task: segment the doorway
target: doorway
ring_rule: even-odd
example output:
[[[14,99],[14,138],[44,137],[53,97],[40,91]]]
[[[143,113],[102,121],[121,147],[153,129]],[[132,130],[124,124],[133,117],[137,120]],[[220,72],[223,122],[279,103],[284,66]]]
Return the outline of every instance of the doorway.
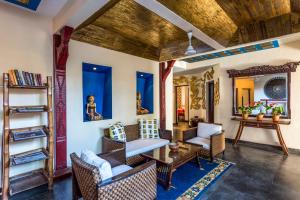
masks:
[[[187,85],[183,85],[179,86],[175,86],[175,121],[177,125],[180,122],[188,122],[189,120],[189,86]]]
[[[207,86],[208,92],[207,94],[208,96],[207,101],[208,99],[207,114],[207,118],[209,123],[214,123],[214,81],[212,81],[207,83],[208,84]]]
[[[242,106],[246,106],[250,105],[250,101],[251,101],[250,97],[251,93],[251,89],[249,88],[242,88]]]

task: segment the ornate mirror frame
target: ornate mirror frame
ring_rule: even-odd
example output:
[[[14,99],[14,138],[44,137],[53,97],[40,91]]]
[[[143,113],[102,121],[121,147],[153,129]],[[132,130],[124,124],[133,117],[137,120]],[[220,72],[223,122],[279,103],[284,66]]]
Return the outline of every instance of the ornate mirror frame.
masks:
[[[290,62],[283,65],[274,66],[270,65],[255,66],[242,70],[227,70],[228,75],[229,73],[229,78],[232,78],[232,90],[233,94],[232,101],[232,115],[235,116],[241,116],[241,114],[236,113],[235,96],[235,78],[239,77],[250,76],[263,75],[270,74],[287,73],[287,91],[288,103],[287,107],[288,111],[288,115],[281,117],[287,119],[291,119],[290,94],[291,86],[291,72],[296,72],[297,67],[300,63],[300,62]],[[272,117],[270,116],[265,116],[268,117]],[[250,116],[254,116],[256,115],[252,115]]]

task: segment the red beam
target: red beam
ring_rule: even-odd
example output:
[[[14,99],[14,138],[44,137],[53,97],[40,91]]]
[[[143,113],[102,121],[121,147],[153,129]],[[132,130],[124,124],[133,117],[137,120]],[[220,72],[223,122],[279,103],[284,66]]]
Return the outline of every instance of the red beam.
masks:
[[[71,35],[74,29],[66,26],[61,30],[60,35],[58,34],[53,35],[53,65],[54,87],[54,114],[56,139],[55,158],[55,170],[62,170],[67,168],[67,151],[66,144],[67,146],[66,127],[67,127],[66,120],[66,63],[69,55],[68,50],[69,46],[68,46]]]
[[[159,78],[160,94],[159,92],[160,100],[160,129],[165,130],[166,128],[166,104],[165,93],[165,89],[166,85],[165,85],[167,77],[168,77],[171,71],[171,70],[175,63],[175,60],[170,60],[172,61],[167,61],[167,69],[165,66],[165,62],[159,63]]]

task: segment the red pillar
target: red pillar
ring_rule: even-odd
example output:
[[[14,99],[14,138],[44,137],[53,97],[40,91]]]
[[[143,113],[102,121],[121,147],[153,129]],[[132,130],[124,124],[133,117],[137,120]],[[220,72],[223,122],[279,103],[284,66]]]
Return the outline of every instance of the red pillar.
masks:
[[[69,55],[68,50],[68,46],[71,35],[73,31],[73,28],[65,26],[60,32],[60,34],[53,35],[53,65],[54,87],[54,115],[56,140],[55,143],[55,170],[62,170],[67,169],[67,151],[66,144],[67,146],[66,127],[67,127],[66,120],[66,63]]]
[[[165,83],[167,78],[171,71],[171,70],[175,63],[175,60],[170,60],[172,61],[167,61],[167,67],[165,67],[165,62],[159,63],[159,80],[160,94],[159,92],[160,100],[160,128],[161,130],[165,130],[166,128],[166,106],[165,91],[165,87],[166,87]]]

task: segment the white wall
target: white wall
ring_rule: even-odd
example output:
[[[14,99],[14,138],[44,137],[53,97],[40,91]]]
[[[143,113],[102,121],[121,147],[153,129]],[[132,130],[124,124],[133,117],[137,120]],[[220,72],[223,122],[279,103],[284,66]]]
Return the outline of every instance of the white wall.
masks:
[[[236,134],[238,126],[237,122],[231,120],[232,114],[232,80],[228,76],[226,70],[231,69],[241,69],[259,65],[280,65],[288,62],[300,60],[300,41],[295,41],[290,43],[282,44],[280,48],[279,48],[243,54],[221,58],[190,64],[188,65],[187,69],[190,69],[208,66],[217,64],[221,67],[219,71],[220,77],[220,104],[216,109],[216,121],[222,123],[223,123],[227,138],[234,138]],[[300,86],[300,68],[294,73],[292,73],[291,96],[291,112],[292,117],[290,126],[282,126],[283,136],[288,147],[293,148],[300,149],[300,137],[299,133],[300,126],[299,122],[300,118],[300,104],[298,103],[300,100],[300,93],[297,91]],[[244,140],[253,142],[266,144],[279,145],[279,143],[275,132],[271,130],[256,129],[250,128],[245,128],[241,139]]]
[[[52,75],[52,36],[49,34],[52,27],[51,22],[49,19],[37,17],[34,14],[25,12],[13,7],[7,5],[1,4],[0,9],[0,36],[1,40],[0,47],[0,80],[2,85],[2,73],[6,72],[10,69],[15,68],[36,73],[41,73],[44,78],[48,75]],[[11,92],[10,99],[10,105],[33,105],[46,104],[46,93],[35,91],[19,91],[15,90]],[[11,128],[25,127],[46,124],[46,115],[30,115],[30,117],[25,116],[14,116],[11,122]],[[10,150],[11,154],[19,153],[21,152],[38,148],[42,146],[44,140],[33,140],[22,144],[14,144]],[[42,166],[42,163],[32,163],[12,168],[9,175],[14,175],[22,172],[31,170]],[[2,86],[0,89],[0,136],[2,140],[3,124],[3,107]]]
[[[73,152],[80,153],[82,149],[86,148],[97,152],[101,152],[101,138],[103,135],[103,129],[116,122],[120,121],[126,124],[136,124],[138,117],[157,118],[159,117],[159,108],[158,71],[158,62],[148,60],[110,50],[71,40],[69,46],[69,56],[67,64],[67,148],[68,155]],[[82,91],[82,62],[86,62],[99,65],[110,66],[112,67],[112,98],[113,120],[108,120],[87,122],[83,122]],[[154,114],[138,116],[136,114],[136,71],[148,72],[154,74]],[[173,123],[168,121],[167,123]]]
[[[150,72],[154,74],[154,114],[148,115],[144,115],[141,117],[159,117],[159,98],[158,83],[159,73],[158,62],[152,61],[121,53],[86,44],[71,40],[70,45],[69,57],[67,65],[67,142],[68,164],[70,165],[69,154],[73,152],[79,153],[83,148],[87,148],[97,152],[101,152],[101,138],[103,134],[103,128],[107,128],[109,124],[119,121],[129,124],[137,123],[136,106],[136,71]],[[0,5],[0,36],[1,40],[0,51],[0,73],[8,72],[9,69],[15,68],[35,73],[41,73],[44,78],[48,75],[52,75],[53,66],[52,45],[52,22],[48,19],[39,17],[35,15],[10,6]],[[82,117],[82,62],[87,62],[95,64],[112,66],[113,119],[109,120],[84,123]],[[21,94],[12,93],[10,101],[12,105],[33,105],[46,104],[46,97],[43,92],[31,91],[22,91]],[[46,123],[46,116],[32,115],[28,118],[24,118],[25,116],[16,117],[11,123],[12,128],[31,126],[38,125]],[[10,149],[11,153],[16,153],[38,148],[43,146],[44,140],[35,140],[20,144]],[[11,170],[11,176],[41,167],[43,163],[38,163],[34,162]],[[0,88],[0,126],[3,127],[2,94],[2,88]],[[167,80],[167,94],[172,92],[172,74]],[[167,119],[167,128],[172,129],[172,117]],[[172,113],[172,103],[167,103],[167,113]],[[172,98],[167,98],[167,102],[172,101]],[[2,127],[0,133],[2,139]],[[2,75],[0,79],[2,86]]]

